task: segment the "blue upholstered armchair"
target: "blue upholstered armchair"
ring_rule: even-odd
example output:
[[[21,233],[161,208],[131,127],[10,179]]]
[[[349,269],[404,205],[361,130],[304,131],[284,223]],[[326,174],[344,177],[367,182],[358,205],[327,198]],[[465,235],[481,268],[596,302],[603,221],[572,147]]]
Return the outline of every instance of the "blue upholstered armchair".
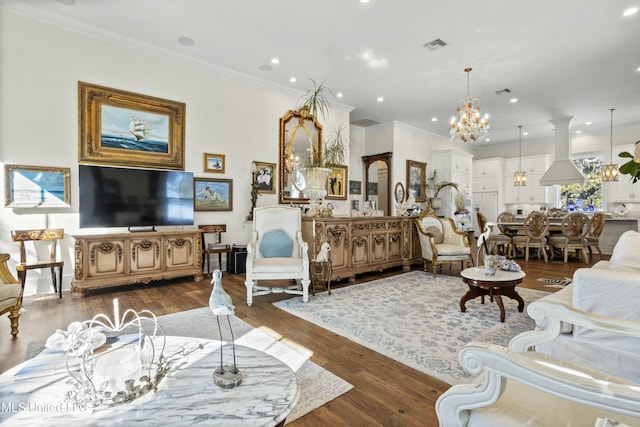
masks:
[[[253,296],[257,296],[272,293],[285,293],[302,295],[304,303],[308,302],[309,276],[308,244],[302,240],[301,225],[301,210],[296,208],[283,206],[269,206],[254,209],[252,238],[247,247],[246,274],[245,285],[247,289],[247,305],[252,306]],[[296,280],[295,284],[280,285],[269,283],[269,286],[258,285],[258,280]]]

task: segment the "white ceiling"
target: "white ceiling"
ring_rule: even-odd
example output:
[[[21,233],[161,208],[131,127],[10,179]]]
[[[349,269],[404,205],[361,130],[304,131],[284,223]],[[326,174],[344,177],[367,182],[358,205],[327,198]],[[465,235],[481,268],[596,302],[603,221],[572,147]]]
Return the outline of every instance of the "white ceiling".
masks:
[[[448,137],[448,124],[459,98],[466,97],[467,79],[464,69],[471,66],[470,95],[481,99],[483,112],[491,114],[490,144],[517,141],[519,124],[529,135],[522,140],[553,139],[553,128],[548,119],[570,115],[575,117],[573,130],[610,135],[610,108],[614,108],[614,140],[616,129],[640,128],[640,13],[627,17],[622,16],[627,7],[640,6],[640,0],[482,0],[431,1],[427,0],[372,0],[366,5],[357,0],[0,0],[1,4],[27,14],[129,44],[139,42],[143,45],[264,81],[287,90],[305,91],[312,86],[309,77],[344,95],[336,102],[353,107],[351,122],[367,119],[379,122],[395,120]],[[434,52],[423,45],[438,37],[449,45]],[[194,46],[184,46],[176,40],[182,36],[195,40]],[[616,141],[616,145],[640,140],[640,132],[632,133],[634,140]],[[280,58],[279,65],[269,65],[273,56]],[[495,92],[507,88],[513,92],[499,95]],[[293,75],[297,83],[288,82]],[[268,65],[271,71],[260,70]],[[514,96],[520,101],[510,103]]]

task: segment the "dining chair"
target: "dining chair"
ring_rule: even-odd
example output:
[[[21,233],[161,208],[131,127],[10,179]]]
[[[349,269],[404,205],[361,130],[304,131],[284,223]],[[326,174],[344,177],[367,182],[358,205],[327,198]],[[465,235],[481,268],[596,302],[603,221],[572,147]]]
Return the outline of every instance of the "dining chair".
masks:
[[[556,250],[564,254],[564,263],[567,263],[569,253],[575,253],[580,252],[585,263],[589,264],[589,250],[587,244],[586,236],[591,226],[589,218],[586,214],[579,212],[573,212],[563,217],[561,223],[561,235],[553,235],[549,237],[549,243],[552,260]]]
[[[23,289],[25,285],[27,272],[30,270],[50,268],[52,281],[54,292],[58,292],[61,299],[62,297],[62,282],[64,261],[57,260],[57,248],[59,240],[63,239],[64,235],[64,229],[35,229],[31,230],[12,230],[11,233],[13,241],[18,243],[20,247],[20,262],[16,266],[16,270]],[[25,243],[30,242],[49,242],[50,246],[49,251],[49,258],[33,260],[28,259]]]
[[[229,265],[229,259],[231,252],[231,245],[221,243],[221,233],[226,232],[226,224],[202,224],[197,226],[202,231],[201,235],[202,259],[202,266],[206,265],[207,275],[211,275],[211,270],[210,266],[211,262],[211,254],[218,254],[218,263],[220,271],[224,271],[222,265],[222,253],[226,254],[227,272]],[[208,243],[206,235],[213,234],[213,239],[212,243]]]
[[[512,242],[515,248],[524,250],[525,256],[525,261],[529,261],[529,255],[530,249],[538,249],[538,258],[540,258],[540,251],[542,254],[545,262],[548,262],[547,251],[546,253],[547,241],[547,235],[549,227],[549,218],[540,212],[534,211],[529,214],[524,221],[523,226],[524,235],[516,235],[512,237]]]
[[[497,252],[508,257],[512,257],[512,241],[511,236],[501,233],[495,233],[492,226],[490,226],[491,232],[487,243],[491,248],[495,247]],[[488,221],[485,216],[481,212],[477,212],[478,225],[480,229],[480,233],[486,232],[486,225]]]
[[[599,238],[602,231],[604,227],[605,221],[605,217],[604,213],[600,212],[592,216],[590,220],[590,225],[589,230],[586,236],[587,244],[589,251],[589,255],[593,256],[594,253],[593,248],[597,251],[600,259],[602,259],[602,254],[601,250],[599,246]]]

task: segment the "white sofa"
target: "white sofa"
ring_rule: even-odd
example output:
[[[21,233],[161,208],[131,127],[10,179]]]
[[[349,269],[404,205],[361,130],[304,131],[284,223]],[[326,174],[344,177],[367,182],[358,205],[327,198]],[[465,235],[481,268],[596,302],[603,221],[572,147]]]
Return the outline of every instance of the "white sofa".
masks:
[[[436,409],[441,427],[550,426],[640,426],[640,232],[626,232],[620,238],[609,261],[596,264],[593,268],[575,271],[573,283],[562,290],[529,304],[527,310],[538,326],[535,330],[522,333],[512,339],[508,348],[481,343],[470,343],[458,354],[461,365],[477,377],[475,383],[454,385],[437,400]]]
[[[600,261],[591,268],[580,268],[574,273],[573,282],[562,290],[541,299],[545,301],[563,304],[581,311],[612,318],[640,322],[640,233],[633,231],[627,231],[620,236],[609,261]],[[564,321],[561,327],[561,332],[556,339],[542,343],[529,342],[538,352],[542,352],[628,379],[636,383],[640,383],[640,339],[614,335],[610,333],[592,330]],[[537,326],[542,329],[547,328],[547,319],[541,318],[536,320]]]

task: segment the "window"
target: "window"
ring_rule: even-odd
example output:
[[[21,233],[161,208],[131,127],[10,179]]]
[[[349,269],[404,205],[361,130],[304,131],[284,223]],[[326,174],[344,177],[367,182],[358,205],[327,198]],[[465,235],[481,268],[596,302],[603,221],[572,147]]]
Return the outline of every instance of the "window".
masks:
[[[568,210],[581,210],[585,211],[602,209],[602,173],[603,161],[598,157],[588,157],[590,158],[575,159],[573,161],[577,168],[582,171],[586,178],[585,184],[575,184],[561,185],[561,205]]]

